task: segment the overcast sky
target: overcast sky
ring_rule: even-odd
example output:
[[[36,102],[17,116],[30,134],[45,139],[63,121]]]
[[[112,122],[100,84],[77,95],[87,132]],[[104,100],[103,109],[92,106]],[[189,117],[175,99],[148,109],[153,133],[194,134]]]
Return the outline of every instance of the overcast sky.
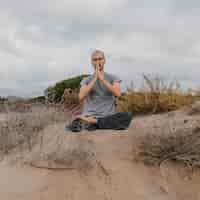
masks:
[[[132,81],[137,85],[142,73],[162,75],[168,79],[177,79],[186,87],[200,87],[200,83],[199,79],[200,73],[200,1],[196,0],[114,0],[45,0],[19,0],[15,1],[7,0],[0,0],[0,96],[11,95],[31,96],[38,95],[42,95],[45,88],[57,81],[85,73],[93,73],[93,69],[90,63],[90,54],[95,49],[102,49],[105,53],[107,60],[105,67],[105,71],[118,75],[122,80],[122,86],[123,88]]]

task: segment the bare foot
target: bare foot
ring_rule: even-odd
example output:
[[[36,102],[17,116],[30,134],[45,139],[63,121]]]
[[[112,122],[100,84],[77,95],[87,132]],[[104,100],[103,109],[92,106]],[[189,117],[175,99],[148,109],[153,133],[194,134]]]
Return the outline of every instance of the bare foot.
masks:
[[[91,123],[97,123],[97,121],[96,117],[92,116],[89,116],[87,117],[82,116],[80,117],[79,118],[86,122]]]
[[[78,118],[81,118],[81,115],[76,115],[72,117],[72,120],[74,120]]]

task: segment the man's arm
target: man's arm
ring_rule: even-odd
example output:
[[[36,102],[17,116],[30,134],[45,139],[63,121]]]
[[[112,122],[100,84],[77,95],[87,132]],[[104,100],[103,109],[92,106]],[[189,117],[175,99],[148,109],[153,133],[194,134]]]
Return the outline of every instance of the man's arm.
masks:
[[[114,96],[119,97],[121,96],[120,86],[119,82],[115,81],[114,80],[113,84],[110,84],[107,80],[103,79],[101,80],[102,82],[106,87]]]
[[[96,77],[94,78],[93,78],[91,82],[82,86],[80,89],[79,93],[78,97],[79,95],[79,101],[82,102],[91,90],[93,87],[97,79]]]

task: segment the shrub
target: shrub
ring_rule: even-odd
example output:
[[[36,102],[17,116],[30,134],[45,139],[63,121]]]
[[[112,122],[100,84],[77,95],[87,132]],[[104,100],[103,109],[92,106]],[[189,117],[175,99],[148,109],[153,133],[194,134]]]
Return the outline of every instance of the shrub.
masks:
[[[188,132],[188,130],[183,134],[184,133],[179,134],[180,130],[174,134],[172,135],[146,135],[143,139],[143,140],[139,146],[139,150],[137,154],[137,159],[142,160],[144,163],[152,165],[161,164],[163,161],[168,160],[172,160],[181,161],[186,164],[192,166],[200,166],[200,128],[198,127],[197,127]]]
[[[49,86],[44,92],[46,97],[47,102],[56,103],[60,102],[65,89],[68,88],[75,89],[79,89],[80,87],[80,83],[82,79],[88,76],[88,75],[83,74],[85,75],[82,75],[65,80],[58,82],[53,86]]]
[[[43,130],[45,127],[51,124],[55,124],[58,122],[62,122],[66,121],[67,115],[66,113],[58,111],[56,108],[49,108],[38,106],[34,108],[32,107],[33,112],[23,113],[8,113],[4,120],[0,122],[0,152],[7,153],[14,148],[23,144],[28,144],[31,148],[31,143],[34,138],[38,135],[39,131]]]
[[[28,101],[28,102],[33,103],[45,103],[45,96],[38,96],[36,97],[30,98]]]
[[[190,94],[189,93],[185,93],[180,90],[180,86],[179,83],[173,81],[168,84],[164,82],[161,78],[157,77],[155,78],[151,78],[145,75],[143,75],[144,81],[145,79],[145,84],[144,88],[139,91],[134,90],[134,88],[128,88],[128,91],[124,94],[118,99],[117,100],[117,111],[132,112],[135,114],[145,114],[152,113],[150,114],[157,113],[166,112],[178,109],[183,106],[186,105],[193,103],[195,98]]]

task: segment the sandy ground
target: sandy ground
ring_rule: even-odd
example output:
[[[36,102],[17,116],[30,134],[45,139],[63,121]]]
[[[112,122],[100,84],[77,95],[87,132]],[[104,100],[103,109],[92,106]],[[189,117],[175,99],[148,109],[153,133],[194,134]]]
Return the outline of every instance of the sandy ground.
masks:
[[[133,160],[134,143],[137,144],[137,136],[145,135],[144,126],[148,123],[153,122],[151,117],[141,117],[133,120],[131,125],[128,130],[122,131],[102,130],[104,131],[97,130],[93,132],[86,131],[81,133],[81,137],[85,138],[93,143],[96,153],[107,173],[102,173],[102,171],[96,168],[93,169],[86,174],[81,173],[77,170],[55,170],[41,169],[25,165],[14,165],[9,163],[5,160],[0,163],[0,199],[5,200],[78,200],[119,200],[123,199],[130,200],[134,199],[139,200],[200,200],[200,194],[199,188],[200,180],[200,170],[191,171],[183,166],[167,162],[160,167],[152,167],[146,166],[142,163]],[[62,134],[72,134],[64,131],[64,123],[59,123],[56,128],[61,130]],[[54,127],[46,129],[46,133],[50,130],[54,131]],[[3,120],[3,115],[0,115],[0,120]]]

